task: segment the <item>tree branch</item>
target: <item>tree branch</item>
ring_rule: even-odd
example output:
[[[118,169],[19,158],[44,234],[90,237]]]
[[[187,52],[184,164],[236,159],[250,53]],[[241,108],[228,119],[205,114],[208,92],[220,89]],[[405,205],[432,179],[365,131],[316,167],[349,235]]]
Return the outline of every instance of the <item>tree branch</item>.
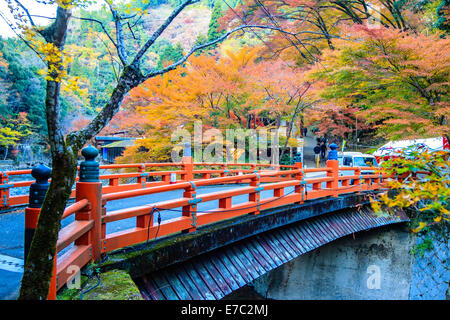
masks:
[[[313,34],[323,34],[319,32],[309,31],[303,31],[295,33],[290,32],[277,27],[261,25],[242,25],[231,30],[227,32],[220,37],[210,42],[200,45],[193,47],[183,58],[169,66],[160,70],[148,73],[149,74],[144,75],[143,79],[145,80],[150,78],[167,72],[173,70],[178,66],[182,64],[194,53],[199,50],[215,44],[222,41],[230,35],[238,31],[243,30],[248,28],[250,29],[252,28],[267,29],[280,32],[286,34],[291,35],[295,35],[304,33]],[[345,39],[348,40],[355,41],[352,39]],[[336,38],[344,39],[340,37],[336,37]]]
[[[143,46],[138,52],[134,58],[131,64],[134,65],[139,65],[141,59],[147,51],[159,37],[162,33],[179,14],[184,8],[191,4],[198,2],[200,0],[188,0],[184,2],[173,11],[165,21],[153,34],[150,38]]]
[[[123,30],[121,21],[121,17],[113,6],[110,2],[111,1],[106,1],[109,6],[111,12],[113,17],[116,29],[116,35],[117,41],[116,46],[119,58],[125,67],[128,63],[128,57],[126,52],[123,34]]]
[[[28,10],[28,9],[21,4],[22,3],[17,0],[13,0],[18,4],[18,6],[22,8],[22,11],[23,9],[25,13],[28,17],[32,26],[37,29],[37,27],[34,22]]]
[[[100,24],[100,25],[107,36],[116,48],[118,47],[116,43],[110,34],[109,34],[104,25],[103,22],[100,21],[96,19],[91,18],[75,17],[75,16],[72,18],[85,21],[97,22],[96,23]]]

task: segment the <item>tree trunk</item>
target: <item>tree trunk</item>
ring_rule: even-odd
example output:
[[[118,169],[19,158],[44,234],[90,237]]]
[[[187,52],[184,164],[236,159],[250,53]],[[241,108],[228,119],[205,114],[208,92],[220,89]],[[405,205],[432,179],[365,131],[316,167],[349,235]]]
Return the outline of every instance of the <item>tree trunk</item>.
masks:
[[[61,84],[59,78],[63,71],[63,54],[53,56],[48,63],[49,76],[53,79],[47,81],[45,102],[48,133],[48,141],[50,146],[52,161],[52,180],[43,203],[36,228],[28,255],[25,259],[25,265],[20,292],[19,300],[43,300],[47,299],[54,264],[54,260],[61,218],[70,195],[75,179],[77,164],[77,154],[80,147],[76,146],[67,147],[62,130],[60,99]],[[71,10],[58,7],[56,20],[48,27],[40,32],[47,42],[53,45],[62,53],[67,33],[67,29],[71,14]],[[60,59],[55,62],[55,57]]]
[[[50,281],[52,274],[54,257],[56,254],[56,245],[60,228],[60,221],[71,192],[75,179],[77,164],[76,159],[76,155],[70,152],[66,152],[52,157],[52,179],[42,207],[28,257],[25,257],[26,261],[24,273],[21,287],[19,300],[24,300],[35,299],[45,300],[48,294]]]

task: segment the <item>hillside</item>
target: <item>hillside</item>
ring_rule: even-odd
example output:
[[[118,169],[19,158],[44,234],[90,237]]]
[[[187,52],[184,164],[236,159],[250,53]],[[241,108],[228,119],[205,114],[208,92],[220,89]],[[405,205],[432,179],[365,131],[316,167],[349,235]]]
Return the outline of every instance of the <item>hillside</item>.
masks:
[[[189,49],[194,43],[199,34],[206,34],[208,30],[208,26],[211,18],[211,10],[204,6],[196,6],[198,7],[187,8],[182,12],[180,14],[164,32],[160,38],[168,41],[173,44],[180,43],[184,50]],[[143,29],[149,36],[154,32],[173,10],[172,6],[166,5],[162,5],[149,11],[149,14],[144,18]]]

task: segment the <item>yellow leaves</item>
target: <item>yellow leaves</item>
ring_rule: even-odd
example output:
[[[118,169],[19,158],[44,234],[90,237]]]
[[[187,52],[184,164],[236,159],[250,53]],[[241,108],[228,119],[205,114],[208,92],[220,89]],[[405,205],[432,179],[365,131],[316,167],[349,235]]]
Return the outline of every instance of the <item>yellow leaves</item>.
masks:
[[[288,140],[288,146],[297,147],[299,147],[299,140],[295,139],[297,138],[290,137]]]
[[[393,189],[397,189],[403,186],[404,185],[400,182],[396,180],[393,180],[388,182],[388,186]]]
[[[378,201],[374,200],[371,196],[370,199],[370,203],[372,208],[375,213],[377,213],[381,212],[381,205],[380,201]]]
[[[74,5],[74,1],[70,0],[55,0],[55,1],[59,6],[63,8],[68,9]]]
[[[78,6],[88,5],[96,2],[90,0],[55,0],[56,3],[61,7],[65,9],[69,9]]]
[[[412,229],[410,230],[415,233],[416,233],[420,232],[423,228],[427,226],[427,223],[423,222],[420,222],[419,225],[419,227]]]
[[[450,221],[449,217],[450,213],[449,200],[450,195],[448,162],[450,157],[449,151],[440,151],[438,152],[432,152],[412,153],[408,155],[404,155],[394,160],[386,161],[383,165],[388,173],[398,177],[398,180],[389,182],[389,186],[396,189],[397,194],[395,196],[385,193],[379,196],[380,203],[389,207],[411,208],[411,222],[416,228],[410,229],[416,233],[421,232],[426,226],[440,226]],[[411,174],[415,172],[415,177]]]
[[[5,146],[13,145],[15,143],[23,136],[23,134],[8,127],[2,127],[4,128],[0,128],[0,145]]]
[[[35,48],[38,52],[42,53],[44,58],[47,63],[47,75],[45,79],[49,81],[55,81],[60,82],[66,74],[63,63],[63,54],[59,48],[52,43],[41,43]]]
[[[47,65],[47,70],[38,70],[39,74],[43,75],[46,74],[45,80],[49,81],[53,81],[60,82],[67,74],[66,70],[67,66],[71,59],[65,52],[63,52],[56,46],[52,43],[48,43],[42,40],[35,28],[24,26],[22,26],[23,31],[23,35],[25,39],[29,44],[39,55]],[[72,2],[70,1],[62,1],[65,2]]]
[[[450,211],[443,207],[442,206],[441,213],[441,214],[446,215],[450,215]]]
[[[88,92],[89,80],[85,78],[81,78],[76,76],[74,76],[63,79],[61,87],[62,92],[67,96],[75,98],[77,100],[84,100],[88,99]]]

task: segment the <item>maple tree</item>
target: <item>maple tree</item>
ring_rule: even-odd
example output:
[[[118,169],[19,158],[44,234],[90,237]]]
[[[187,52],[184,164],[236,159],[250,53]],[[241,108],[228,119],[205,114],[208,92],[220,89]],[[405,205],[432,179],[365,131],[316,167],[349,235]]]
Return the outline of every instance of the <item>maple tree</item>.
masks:
[[[180,68],[161,77],[152,78],[130,92],[130,97],[126,104],[145,116],[148,124],[145,138],[139,140],[138,145],[127,149],[120,161],[124,162],[141,160],[152,161],[167,161],[169,157],[168,146],[171,146],[170,136],[179,126],[192,131],[193,121],[202,119],[203,131],[212,128],[222,129],[235,128],[259,128],[253,122],[249,123],[248,116],[255,115],[275,119],[268,128],[279,128],[281,119],[289,119],[289,126],[284,146],[286,146],[292,133],[295,121],[309,103],[304,96],[310,85],[302,80],[303,70],[282,61],[258,61],[261,48],[244,48],[235,52],[227,51],[227,55],[217,56],[201,55],[190,59],[184,68]]]
[[[356,142],[359,137],[372,138],[373,126],[366,123],[364,118],[358,114],[361,110],[359,108],[351,106],[344,108],[337,106],[333,107],[328,105],[324,106],[319,104],[312,108],[309,109],[305,121],[308,126],[312,126],[318,129],[316,134],[320,136],[329,136],[343,140]]]
[[[214,127],[246,127],[246,114],[250,107],[246,107],[241,104],[249,94],[242,71],[252,65],[256,55],[256,50],[245,49],[236,54],[229,52],[229,57],[222,57],[216,61],[217,57],[203,55],[192,57],[185,66],[159,77],[151,78],[131,91],[129,99],[125,103],[126,108],[133,108],[139,114],[144,116],[147,122],[147,129],[145,133],[145,138],[139,140],[136,146],[129,147],[119,161],[123,162],[140,160],[151,161],[168,161],[173,144],[170,140],[172,133],[181,126],[193,131],[193,121],[197,119],[203,119],[204,130]]]
[[[368,123],[375,125],[380,135],[389,138],[410,138],[446,135],[450,133],[448,123],[449,109],[448,81],[450,69],[450,58],[447,53],[450,49],[450,40],[436,35],[411,34],[398,30],[383,28],[373,29],[360,26],[352,28],[355,41],[337,40],[338,48],[324,51],[321,61],[311,72],[311,77],[319,81],[316,91],[325,105],[333,104],[344,108],[349,106],[358,107]]]
[[[248,100],[256,106],[250,113],[256,115],[263,114],[276,119],[275,128],[278,130],[281,124],[281,120],[286,120],[288,124],[286,131],[285,136],[279,137],[283,140],[280,158],[282,158],[287,149],[286,148],[290,142],[296,143],[296,141],[291,141],[295,126],[298,130],[304,126],[303,120],[305,111],[313,102],[308,94],[311,84],[305,80],[305,68],[301,68],[292,63],[290,64],[280,59],[275,60],[267,60],[254,65],[247,75],[250,89],[253,93],[251,97],[256,97],[259,101]]]
[[[260,22],[283,29],[285,33],[270,33],[264,41],[269,52],[284,59],[293,60],[300,64],[314,64],[325,48],[332,49],[336,46],[333,41],[347,37],[342,31],[342,26],[357,24],[369,24],[403,30],[414,29],[421,24],[415,20],[413,24],[409,18],[417,6],[406,3],[408,1],[399,1],[383,0],[367,1],[363,0],[353,1],[341,0],[337,1],[327,0],[312,1],[308,0],[270,0],[266,1],[256,0],[248,0],[243,2],[235,8],[230,8],[221,20],[223,24],[237,24],[243,22],[250,24]]]

